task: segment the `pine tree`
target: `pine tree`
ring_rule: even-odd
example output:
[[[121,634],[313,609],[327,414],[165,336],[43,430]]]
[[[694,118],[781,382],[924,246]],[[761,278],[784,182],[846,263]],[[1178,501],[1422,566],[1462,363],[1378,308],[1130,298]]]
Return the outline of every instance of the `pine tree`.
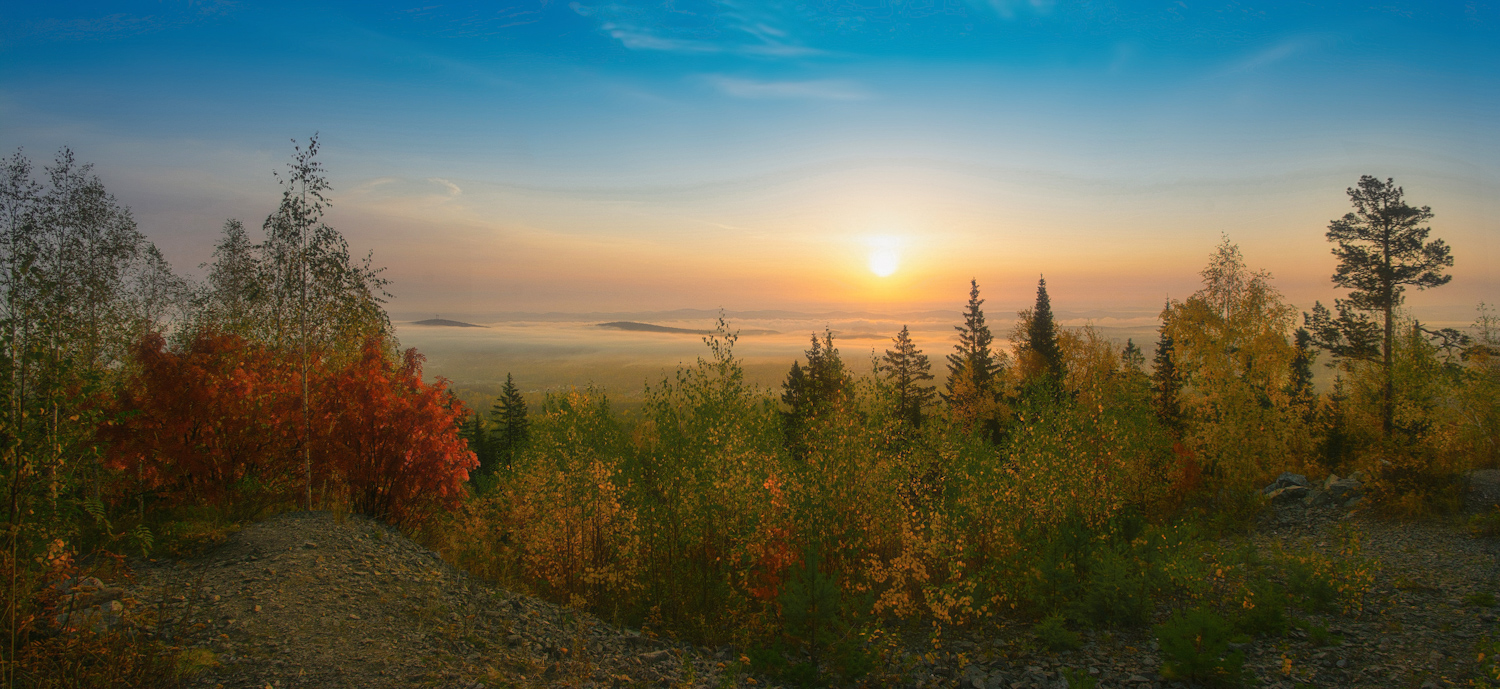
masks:
[[[1395,397],[1394,388],[1394,367],[1396,310],[1403,302],[1405,285],[1421,290],[1446,285],[1452,278],[1441,271],[1454,265],[1450,248],[1441,240],[1426,241],[1431,228],[1423,225],[1434,216],[1429,206],[1414,208],[1403,200],[1404,191],[1389,178],[1385,182],[1368,175],[1360,177],[1358,187],[1345,190],[1356,210],[1330,223],[1326,238],[1338,245],[1332,252],[1340,260],[1332,279],[1336,287],[1349,289],[1348,298],[1335,300],[1336,317],[1319,302],[1305,319],[1318,346],[1341,359],[1372,362],[1382,368],[1382,436],[1388,439],[1393,429]],[[1372,321],[1370,313],[1378,314],[1381,324]]]
[[[1152,384],[1154,405],[1159,418],[1170,428],[1179,428],[1181,413],[1178,395],[1182,385],[1181,376],[1175,365],[1174,342],[1170,332],[1170,319],[1172,306],[1169,300],[1161,314],[1162,323],[1159,328],[1159,337],[1153,360]]]
[[[921,381],[933,379],[929,358],[912,343],[907,326],[903,325],[902,331],[893,339],[895,350],[887,349],[882,360],[886,363],[882,368],[895,394],[897,417],[914,428],[920,428],[923,417],[923,408],[932,404],[936,396],[935,387],[920,385]]]
[[[1064,377],[1063,357],[1059,343],[1057,329],[1050,306],[1050,299],[1047,293],[1045,279],[1041,278],[1038,285],[1036,301],[1028,319],[1022,314],[1026,322],[1025,340],[1020,345],[1019,349],[1033,359],[1037,374],[1048,378],[1054,384],[1060,384]]]
[[[500,398],[492,408],[491,415],[496,424],[493,434],[494,446],[493,451],[494,457],[508,469],[529,440],[529,425],[527,404],[515,384],[512,375],[508,372],[506,382],[502,389]]]
[[[984,300],[980,298],[976,279],[971,279],[970,297],[966,307],[964,325],[954,327],[959,333],[959,342],[955,347],[955,352],[947,357],[949,375],[942,398],[950,403],[960,376],[966,376],[971,379],[965,382],[976,390],[993,391],[995,379],[1003,368],[991,350],[993,336],[985,321],[985,317],[981,309]]]

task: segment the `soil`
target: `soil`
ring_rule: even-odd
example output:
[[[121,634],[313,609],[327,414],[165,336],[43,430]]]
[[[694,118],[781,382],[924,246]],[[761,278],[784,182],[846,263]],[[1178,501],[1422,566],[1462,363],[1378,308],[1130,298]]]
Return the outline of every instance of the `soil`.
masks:
[[[668,686],[775,686],[775,682],[740,672],[737,648],[694,648],[607,625],[590,615],[476,581],[387,526],[359,517],[317,512],[287,514],[245,527],[216,549],[192,560],[136,562],[129,618],[155,636],[183,649],[203,668],[188,683],[196,687],[293,688],[562,686],[577,687]],[[1473,536],[1452,523],[1385,522],[1334,507],[1307,509],[1297,506],[1269,511],[1250,541],[1260,550],[1318,551],[1336,558],[1340,525],[1352,524],[1362,534],[1363,556],[1377,563],[1374,585],[1359,612],[1297,615],[1310,624],[1281,637],[1257,638],[1239,647],[1262,687],[1441,687],[1481,680],[1476,659],[1480,639],[1500,637],[1495,608],[1477,604],[1473,594],[1500,594],[1500,538]],[[866,681],[873,686],[1008,688],[1069,686],[1063,672],[1093,679],[1098,687],[1165,688],[1189,686],[1160,678],[1161,652],[1148,629],[1084,632],[1081,648],[1060,653],[1042,652],[1025,624],[978,629],[935,648],[925,639],[887,649]],[[1474,473],[1468,508],[1479,512],[1500,504],[1500,470]]]

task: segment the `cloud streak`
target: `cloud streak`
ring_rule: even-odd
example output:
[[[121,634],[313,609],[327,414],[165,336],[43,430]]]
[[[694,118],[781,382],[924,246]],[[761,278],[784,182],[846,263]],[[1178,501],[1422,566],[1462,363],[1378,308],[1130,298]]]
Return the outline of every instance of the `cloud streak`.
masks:
[[[575,1],[568,6],[577,14],[597,21],[600,30],[630,50],[698,55],[715,54],[770,58],[791,58],[825,54],[801,41],[783,25],[783,16],[778,7],[744,6],[730,0],[710,0],[667,6],[628,6],[617,3],[590,5]]]
[[[764,81],[717,75],[706,77],[709,84],[723,94],[736,98],[756,100],[819,100],[842,101],[866,100],[871,97],[870,93],[855,82],[837,79],[774,81]]]

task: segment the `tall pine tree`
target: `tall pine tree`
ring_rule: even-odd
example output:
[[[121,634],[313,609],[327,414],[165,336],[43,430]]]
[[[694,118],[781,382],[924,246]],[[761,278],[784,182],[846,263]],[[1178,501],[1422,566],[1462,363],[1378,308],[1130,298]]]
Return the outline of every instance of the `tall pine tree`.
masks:
[[[1029,361],[1028,372],[1030,378],[1050,380],[1053,385],[1060,385],[1064,378],[1064,362],[1058,338],[1058,330],[1054,320],[1044,278],[1039,278],[1035,306],[1028,312],[1022,312],[1021,317],[1026,326],[1024,333],[1024,341],[1020,343],[1019,350]]]
[[[1003,367],[991,350],[993,336],[985,321],[985,317],[981,308],[984,300],[980,298],[976,279],[972,279],[969,300],[966,306],[964,325],[954,327],[959,333],[959,342],[955,346],[955,352],[947,356],[949,376],[942,399],[951,403],[955,389],[961,378],[969,378],[963,382],[975,390],[994,391],[995,380]]]
[[[1356,210],[1330,223],[1326,238],[1338,246],[1332,251],[1340,261],[1332,278],[1335,286],[1351,290],[1346,298],[1335,300],[1336,316],[1318,301],[1305,320],[1317,345],[1340,359],[1369,362],[1380,367],[1382,379],[1382,437],[1389,438],[1393,429],[1395,401],[1394,381],[1397,309],[1403,302],[1405,287],[1410,286],[1420,290],[1446,285],[1453,277],[1442,270],[1454,266],[1450,248],[1441,240],[1426,241],[1431,229],[1424,224],[1434,216],[1429,206],[1412,207],[1403,200],[1404,191],[1389,177],[1385,182],[1368,175],[1360,177],[1358,187],[1345,190]]]
[[[929,358],[917,348],[910,338],[908,329],[904,324],[902,330],[893,340],[896,349],[887,349],[882,360],[886,363],[882,368],[895,396],[897,417],[914,428],[920,428],[923,418],[923,408],[932,404],[936,396],[935,387],[921,385],[922,381],[933,379]]]

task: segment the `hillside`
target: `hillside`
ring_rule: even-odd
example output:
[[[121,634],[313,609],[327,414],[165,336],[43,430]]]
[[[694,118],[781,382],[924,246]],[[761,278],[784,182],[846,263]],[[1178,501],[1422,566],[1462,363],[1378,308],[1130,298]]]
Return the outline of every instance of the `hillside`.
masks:
[[[208,649],[214,660],[192,686],[260,687],[693,686],[764,686],[738,670],[736,649],[694,649],[610,626],[591,616],[475,581],[393,530],[364,518],[323,513],[292,513],[251,525],[202,558],[139,563],[133,597],[156,616],[155,633],[187,648]],[[1351,522],[1363,535],[1363,557],[1374,563],[1374,581],[1361,611],[1306,615],[1304,626],[1283,637],[1258,638],[1240,646],[1262,687],[1336,687],[1437,686],[1475,676],[1474,649],[1480,638],[1497,634],[1496,610],[1473,603],[1476,594],[1493,593],[1500,578],[1500,540],[1473,537],[1447,524],[1385,523],[1334,507],[1287,505],[1266,513],[1250,543],[1265,554],[1281,551],[1336,553],[1335,532]],[[919,635],[883,648],[870,678],[891,686],[1056,687],[1062,671],[1085,673],[1103,687],[1169,687],[1156,673],[1163,654],[1147,629],[1084,632],[1078,649],[1054,653],[1043,650],[1026,625],[964,631],[935,650]],[[1476,472],[1471,510],[1500,501],[1500,471]]]

